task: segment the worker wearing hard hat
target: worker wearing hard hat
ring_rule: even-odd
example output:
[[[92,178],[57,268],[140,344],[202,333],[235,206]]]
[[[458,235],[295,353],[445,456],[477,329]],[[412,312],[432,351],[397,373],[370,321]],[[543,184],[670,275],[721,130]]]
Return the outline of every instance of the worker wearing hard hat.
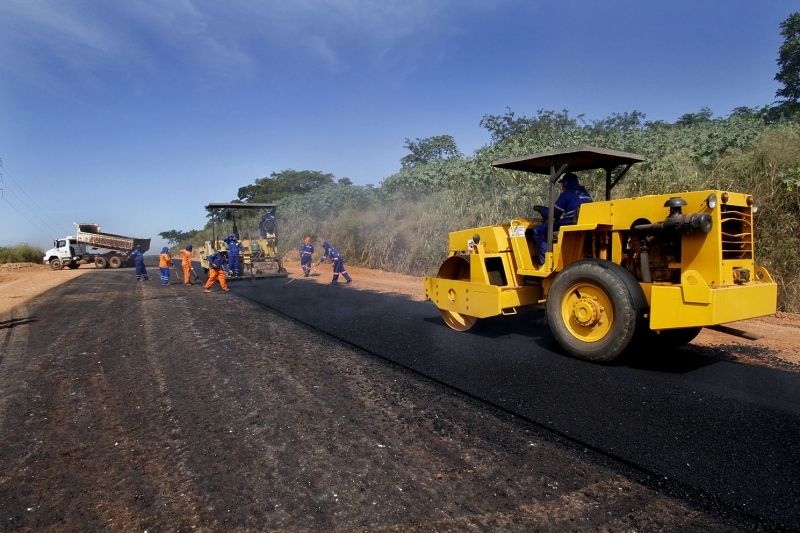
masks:
[[[311,243],[311,236],[306,236],[303,243],[300,248],[300,265],[302,270],[305,277],[308,277],[311,271],[312,265],[312,256],[314,252],[314,247]]]
[[[333,278],[331,284],[337,284],[339,275],[342,274],[348,284],[353,281],[344,268],[344,263],[343,259],[334,247],[331,246],[327,241],[323,241],[322,246],[325,251],[319,262],[322,263],[329,257],[333,265]]]

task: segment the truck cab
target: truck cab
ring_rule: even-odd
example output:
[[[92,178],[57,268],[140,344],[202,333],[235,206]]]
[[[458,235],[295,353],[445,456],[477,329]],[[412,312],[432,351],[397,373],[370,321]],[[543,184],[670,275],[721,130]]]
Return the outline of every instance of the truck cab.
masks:
[[[80,261],[84,260],[88,253],[85,245],[77,241],[76,237],[72,236],[54,240],[54,247],[44,253],[43,262],[49,264],[53,270],[60,270],[65,266],[71,269],[75,269],[79,267]]]

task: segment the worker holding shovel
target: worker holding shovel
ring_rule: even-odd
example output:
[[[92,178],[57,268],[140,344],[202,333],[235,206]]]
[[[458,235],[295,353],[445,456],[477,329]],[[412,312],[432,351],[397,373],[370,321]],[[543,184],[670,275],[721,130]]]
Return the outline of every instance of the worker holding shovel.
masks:
[[[181,251],[182,267],[184,275],[184,285],[194,285],[191,281],[190,272],[192,265],[192,244],[187,244],[184,250]]]

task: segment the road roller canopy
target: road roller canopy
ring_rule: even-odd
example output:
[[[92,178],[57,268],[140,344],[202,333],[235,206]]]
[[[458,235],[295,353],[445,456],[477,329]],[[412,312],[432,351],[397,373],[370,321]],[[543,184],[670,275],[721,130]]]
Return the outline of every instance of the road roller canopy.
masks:
[[[277,207],[277,204],[269,203],[234,203],[211,203],[204,207],[208,210],[219,209],[235,209],[239,210],[258,209],[271,209]]]
[[[610,192],[633,164],[644,161],[645,157],[641,155],[591,146],[584,145],[575,147],[555,150],[512,158],[497,160],[492,163],[493,167],[534,173],[549,176],[551,184],[555,183],[565,172],[573,172],[598,169],[603,169],[606,173],[606,200],[610,200]],[[611,176],[614,170],[621,167],[615,178]]]

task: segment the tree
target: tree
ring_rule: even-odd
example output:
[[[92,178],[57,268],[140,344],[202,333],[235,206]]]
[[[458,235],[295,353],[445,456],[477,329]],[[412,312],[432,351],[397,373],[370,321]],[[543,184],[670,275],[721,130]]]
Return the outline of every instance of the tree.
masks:
[[[695,113],[688,113],[683,115],[676,121],[676,125],[690,126],[704,123],[711,122],[713,113],[709,107],[703,106],[699,112]]]
[[[793,13],[780,24],[781,34],[784,38],[784,44],[780,47],[777,62],[779,70],[774,79],[785,86],[776,92],[776,96],[783,99],[772,111],[771,118],[775,121],[790,117],[796,113],[800,112],[800,13]]]
[[[337,183],[343,185],[351,185],[354,183],[347,177],[343,177],[339,179],[338,179]]]
[[[170,246],[174,246],[185,240],[189,240],[197,235],[199,231],[197,230],[192,230],[185,232],[178,230],[170,230],[157,234],[162,238],[168,242]]]
[[[290,195],[307,193],[317,188],[334,183],[334,174],[308,170],[298,171],[289,169],[278,172],[273,172],[270,176],[256,180],[254,184],[239,188],[237,195],[239,200],[246,202],[273,202]]]
[[[536,117],[527,117],[523,115],[517,118],[511,109],[507,108],[505,115],[484,115],[479,124],[490,132],[493,141],[497,142],[522,133],[529,133],[533,136],[552,136],[557,132],[576,130],[580,127],[578,121],[583,122],[583,113],[575,118],[569,117],[569,112],[565,109],[561,112],[539,109]]]
[[[404,147],[408,149],[411,153],[400,159],[403,168],[408,168],[420,164],[428,164],[438,159],[451,158],[453,157],[458,158],[464,157],[457,147],[453,137],[449,135],[440,135],[412,141],[406,138]]]
[[[785,86],[776,92],[777,97],[796,102],[800,101],[800,13],[792,13],[787,19],[780,24],[781,34],[784,38],[784,42],[779,51],[777,62],[779,70],[774,79]]]

